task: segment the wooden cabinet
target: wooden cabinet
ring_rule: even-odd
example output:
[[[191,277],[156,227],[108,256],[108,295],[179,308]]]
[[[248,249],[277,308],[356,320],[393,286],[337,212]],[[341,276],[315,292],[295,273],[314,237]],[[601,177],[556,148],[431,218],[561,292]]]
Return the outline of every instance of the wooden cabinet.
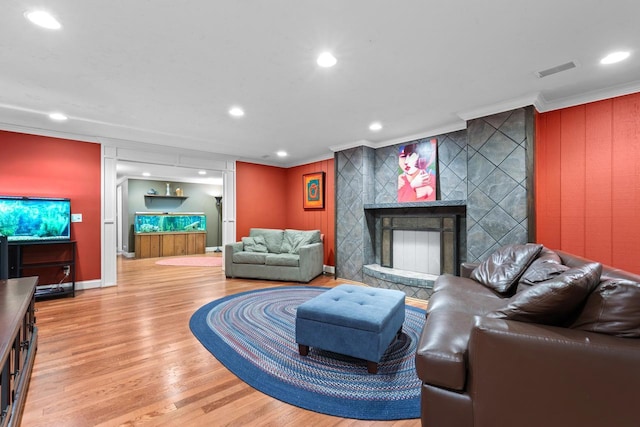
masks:
[[[206,247],[206,232],[190,232],[186,233],[137,233],[135,236],[135,250],[136,258],[143,258],[200,254],[204,254]]]
[[[37,345],[37,330],[34,312],[35,291],[38,280],[36,276],[14,279],[0,280],[0,345],[0,426],[19,426],[33,366]]]

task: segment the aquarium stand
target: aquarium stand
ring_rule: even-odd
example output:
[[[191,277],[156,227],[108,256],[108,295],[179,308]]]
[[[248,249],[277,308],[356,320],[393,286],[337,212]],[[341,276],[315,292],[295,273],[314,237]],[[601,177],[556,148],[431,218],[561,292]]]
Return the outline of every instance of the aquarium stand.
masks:
[[[35,294],[36,299],[53,298],[65,296],[75,296],[76,269],[76,241],[53,241],[21,242],[9,242],[9,277],[14,278],[33,276],[39,276],[39,284],[36,289]]]
[[[199,254],[204,254],[206,250],[206,232],[190,232],[182,233],[178,232],[156,233],[135,233],[135,257],[138,259],[145,258],[171,256],[179,256]]]

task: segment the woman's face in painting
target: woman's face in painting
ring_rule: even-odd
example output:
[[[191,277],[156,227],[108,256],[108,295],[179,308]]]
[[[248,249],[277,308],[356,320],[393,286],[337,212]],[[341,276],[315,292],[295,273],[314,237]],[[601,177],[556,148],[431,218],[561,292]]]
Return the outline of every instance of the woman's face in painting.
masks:
[[[418,169],[417,165],[418,163],[419,155],[414,152],[404,158],[404,165],[403,169],[407,174],[411,175],[415,173]]]

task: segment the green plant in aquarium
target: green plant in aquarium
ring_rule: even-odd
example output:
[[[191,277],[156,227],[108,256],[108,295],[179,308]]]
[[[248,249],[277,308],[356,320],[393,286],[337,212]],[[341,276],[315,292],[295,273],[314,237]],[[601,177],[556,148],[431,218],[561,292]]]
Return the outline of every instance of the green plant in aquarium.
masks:
[[[13,236],[18,228],[18,218],[4,211],[0,210],[0,234],[7,236]]]
[[[159,227],[151,224],[146,223],[140,225],[139,230],[141,232],[147,233],[150,232],[157,232],[161,229]]]
[[[47,216],[43,217],[38,231],[36,234],[40,237],[55,237],[63,235],[64,231],[68,227],[69,223],[69,218],[65,215],[55,214],[49,211]]]

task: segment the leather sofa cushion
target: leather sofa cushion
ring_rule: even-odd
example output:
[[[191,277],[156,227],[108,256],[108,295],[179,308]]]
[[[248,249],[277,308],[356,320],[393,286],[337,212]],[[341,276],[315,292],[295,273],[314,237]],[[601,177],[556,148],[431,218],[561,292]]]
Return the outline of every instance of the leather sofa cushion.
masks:
[[[602,281],[589,296],[581,313],[571,327],[583,330],[630,338],[640,338],[640,284],[629,280],[617,279],[609,279]]]
[[[282,253],[280,254],[268,254],[266,257],[265,264],[268,265],[279,266],[298,267],[300,258],[298,255]]]
[[[428,309],[429,313],[440,310],[463,312],[475,315],[482,315],[504,306],[504,299],[498,294],[473,280],[450,275],[442,275],[436,281],[438,291],[434,292],[428,303]]]
[[[456,276],[446,273],[439,276],[436,279],[433,286],[433,292],[435,293],[445,289],[451,288],[461,292],[469,292],[476,294],[498,297],[501,295],[483,285],[471,279],[459,276]]]
[[[517,284],[520,277],[542,250],[543,246],[538,244],[525,244],[523,245],[509,245],[501,247],[495,251],[471,273],[471,279],[475,280],[492,289],[502,294],[507,294],[513,291],[512,287]]]
[[[263,236],[257,236],[253,237],[242,237],[243,246],[243,250],[248,252],[252,252],[267,253],[268,251],[265,240]]]
[[[265,264],[267,253],[249,252],[242,252],[237,252],[233,254],[232,259],[233,263],[240,264],[256,264],[261,265]]]
[[[516,294],[510,298],[505,306],[486,315],[489,317],[507,319],[551,325],[561,325],[575,313],[588,296],[599,283],[602,267],[601,263],[589,263],[582,266],[570,269],[548,281],[542,282],[522,292]]]

